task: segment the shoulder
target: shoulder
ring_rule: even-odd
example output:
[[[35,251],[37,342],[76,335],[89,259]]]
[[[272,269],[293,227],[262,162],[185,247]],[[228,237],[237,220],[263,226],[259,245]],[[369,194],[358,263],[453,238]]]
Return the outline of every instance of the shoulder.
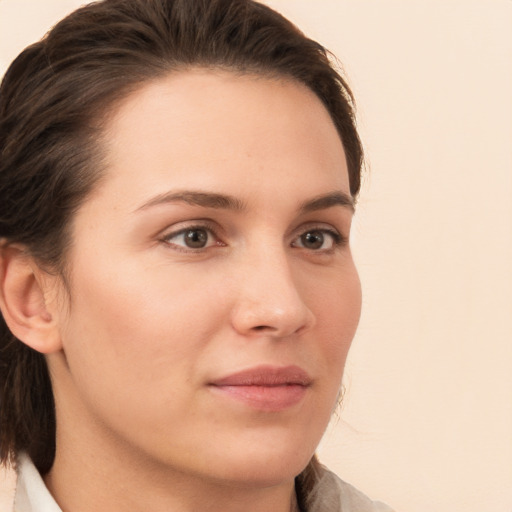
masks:
[[[391,508],[380,502],[372,500],[354,487],[340,479],[333,473],[323,466],[317,474],[317,481],[307,499],[307,508],[308,512],[393,512]]]

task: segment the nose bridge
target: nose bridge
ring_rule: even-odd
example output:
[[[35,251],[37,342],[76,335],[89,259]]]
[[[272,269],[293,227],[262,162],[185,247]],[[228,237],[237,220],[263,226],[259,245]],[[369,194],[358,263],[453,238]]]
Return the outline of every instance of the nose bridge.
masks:
[[[234,309],[233,322],[236,329],[245,333],[263,332],[281,337],[292,334],[305,328],[313,323],[313,315],[307,305],[296,280],[291,264],[290,256],[283,244],[273,243],[260,245],[258,249],[249,250],[250,255],[246,255],[239,280],[239,291],[237,303]]]

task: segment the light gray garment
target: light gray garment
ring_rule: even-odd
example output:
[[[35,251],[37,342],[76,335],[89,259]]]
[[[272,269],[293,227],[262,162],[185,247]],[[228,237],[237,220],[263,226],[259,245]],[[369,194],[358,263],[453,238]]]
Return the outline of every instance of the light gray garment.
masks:
[[[374,502],[349,484],[345,483],[330,471],[323,469],[319,476],[317,484],[308,498],[308,512],[393,512],[389,507],[379,502]],[[25,455],[20,455],[18,462],[18,475],[13,508],[2,510],[0,512],[62,512],[57,504],[47,489],[40,475],[30,459]]]
[[[317,483],[308,497],[307,512],[393,512],[391,508],[380,502],[371,500],[365,495],[349,484],[341,480],[333,473],[324,468],[318,476]]]

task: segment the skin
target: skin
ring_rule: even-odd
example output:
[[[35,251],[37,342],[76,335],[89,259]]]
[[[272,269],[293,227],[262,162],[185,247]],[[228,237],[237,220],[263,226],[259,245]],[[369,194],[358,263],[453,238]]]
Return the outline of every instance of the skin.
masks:
[[[343,199],[349,197],[349,181],[343,146],[327,111],[311,90],[290,81],[210,71],[194,70],[171,75],[149,84],[125,99],[110,120],[103,136],[107,158],[107,174],[73,219],[73,243],[68,258],[68,288],[42,279],[48,314],[55,326],[54,345],[46,349],[57,405],[57,455],[46,482],[63,511],[209,511],[288,512],[294,501],[294,477],[303,470],[316,449],[337,401],[345,360],[360,316],[360,285],[348,242],[353,210]],[[299,402],[276,411],[265,410],[216,392],[209,384],[219,378],[260,365],[301,367],[312,379]],[[229,196],[231,202],[205,204],[196,192]],[[187,247],[183,231],[188,228],[192,239],[206,239],[204,248]],[[335,198],[314,203],[321,195]]]

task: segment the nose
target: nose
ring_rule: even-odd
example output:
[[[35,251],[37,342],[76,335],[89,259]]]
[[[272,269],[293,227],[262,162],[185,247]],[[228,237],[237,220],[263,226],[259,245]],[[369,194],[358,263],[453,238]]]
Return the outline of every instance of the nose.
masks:
[[[237,289],[238,289],[237,300],[232,310],[232,325],[237,332],[246,336],[264,335],[279,338],[301,333],[311,328],[315,323],[315,316],[304,300],[304,290],[299,290],[289,261],[284,250],[280,251],[274,250],[245,261],[238,278]]]

